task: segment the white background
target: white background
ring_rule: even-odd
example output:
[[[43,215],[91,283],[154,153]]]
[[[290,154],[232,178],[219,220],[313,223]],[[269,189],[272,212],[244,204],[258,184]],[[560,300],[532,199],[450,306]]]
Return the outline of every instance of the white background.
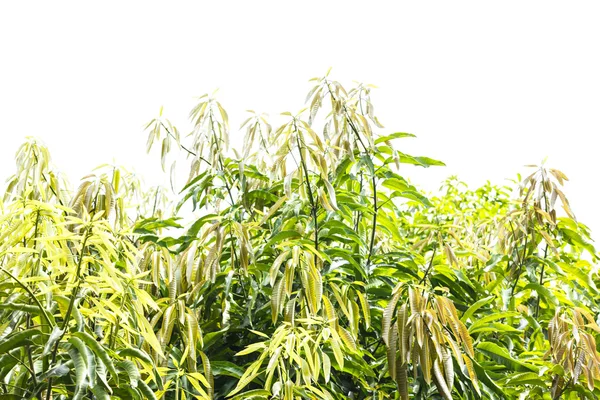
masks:
[[[234,129],[248,107],[273,114],[300,109],[309,86],[307,80],[333,67],[332,77],[350,85],[353,80],[376,84],[380,87],[373,95],[377,113],[389,132],[400,131],[416,133],[419,138],[403,141],[405,152],[442,159],[448,167],[418,171],[408,167],[405,172],[411,180],[428,190],[435,190],[443,178],[455,174],[473,186],[489,180],[498,184],[548,157],[548,164],[562,170],[571,179],[565,190],[579,219],[599,231],[598,194],[598,136],[600,129],[600,8],[597,2],[512,1],[342,2],[323,1],[271,2],[252,1],[236,2],[59,2],[1,2],[0,6],[0,179],[4,180],[14,171],[13,154],[26,136],[36,136],[49,145],[55,164],[76,182],[98,164],[114,161],[135,168],[150,183],[163,182],[157,154],[146,156],[143,124],[158,114],[161,104],[172,123],[185,127],[194,96],[220,88],[219,97],[231,116]]]

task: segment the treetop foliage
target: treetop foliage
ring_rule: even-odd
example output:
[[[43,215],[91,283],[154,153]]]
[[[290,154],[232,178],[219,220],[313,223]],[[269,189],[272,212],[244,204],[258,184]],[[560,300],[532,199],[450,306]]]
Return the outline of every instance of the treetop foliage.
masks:
[[[133,174],[117,166],[103,165],[72,191],[52,166],[48,149],[30,138],[16,152],[17,170],[9,180],[0,207],[0,399],[402,399],[555,399],[596,398],[600,393],[600,357],[596,342],[599,329],[598,255],[586,226],[575,218],[563,189],[567,176],[558,170],[536,165],[511,187],[488,184],[472,191],[455,178],[448,178],[437,195],[426,195],[403,176],[405,163],[421,167],[444,166],[439,160],[402,153],[402,141],[415,135],[385,130],[375,114],[369,85],[358,84],[348,90],[328,76],[312,79],[305,108],[297,114],[283,113],[286,122],[273,128],[267,116],[250,110],[240,129],[244,135],[241,148],[229,145],[229,116],[215,96],[202,95],[190,113],[191,129],[185,134],[161,114],[146,125],[148,152],[158,146],[162,168],[170,173],[175,187],[176,162],[189,164],[189,175],[174,202],[164,188],[144,188]],[[194,209],[194,218],[183,218],[183,207]]]

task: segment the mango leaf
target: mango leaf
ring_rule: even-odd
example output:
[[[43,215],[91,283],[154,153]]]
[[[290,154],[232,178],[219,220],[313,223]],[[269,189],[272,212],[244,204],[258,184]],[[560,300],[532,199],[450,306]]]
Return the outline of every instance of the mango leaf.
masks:
[[[14,349],[28,345],[33,344],[33,339],[42,333],[37,329],[28,329],[11,335],[4,339],[0,340],[0,355],[8,352]]]
[[[387,141],[394,139],[401,138],[412,137],[416,137],[414,134],[401,132],[396,132],[382,137],[380,137],[374,141],[374,144],[378,144]]]
[[[495,361],[511,370],[520,372],[525,371],[530,371],[537,372],[539,367],[517,360],[511,356],[507,349],[504,348],[495,343],[489,342],[481,342],[475,347],[480,351],[487,355]]]
[[[102,362],[106,367],[113,377],[118,385],[118,374],[111,357],[105,348],[95,340],[92,336],[85,332],[76,332],[71,335],[83,341],[94,353]]]
[[[527,284],[522,290],[533,290],[537,292],[539,296],[543,297],[546,302],[554,306],[558,306],[559,304],[558,300],[554,294],[547,288],[543,286],[538,283],[532,283]]]

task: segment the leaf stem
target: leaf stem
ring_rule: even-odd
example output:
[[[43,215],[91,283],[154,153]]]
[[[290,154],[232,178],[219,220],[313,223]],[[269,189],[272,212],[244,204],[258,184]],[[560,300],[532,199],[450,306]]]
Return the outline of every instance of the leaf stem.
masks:
[[[373,205],[373,211],[372,226],[370,242],[368,255],[366,264],[366,268],[369,268],[370,263],[372,258],[376,232],[377,226],[378,207],[377,200],[377,192],[376,177],[374,172],[372,178],[372,183]]]
[[[432,268],[434,259],[437,251],[438,246],[436,245],[435,247],[428,266],[423,277],[419,282],[419,285],[422,285],[426,280]]]
[[[303,148],[301,145],[300,137],[300,133],[294,120],[293,124],[296,132],[296,139],[299,152],[300,156],[301,166],[304,172],[306,185],[309,199],[314,226],[314,240],[315,248],[318,252],[319,248],[319,242],[318,238],[319,228],[317,216],[317,209],[312,190],[310,183],[309,174],[307,166],[303,154]],[[316,255],[315,253],[314,258],[315,265],[317,265],[318,259],[317,253]]]
[[[56,342],[52,353],[51,366],[55,364],[59,345],[66,332],[72,310],[81,285],[81,279],[80,275],[86,246],[88,240],[91,235],[91,225],[88,225],[81,248],[76,273],[77,284],[73,291],[63,323],[61,328],[62,332],[60,336]],[[51,398],[53,380],[49,377],[46,393],[46,400],[50,400]]]
[[[209,116],[210,124],[210,128],[213,135],[213,139],[216,146],[217,154],[217,158],[221,171],[223,174],[223,180],[230,199],[231,205],[233,207],[235,203],[233,199],[231,189],[228,182],[226,178],[226,174],[222,157],[221,150],[219,144],[219,138],[217,138],[216,133],[214,127],[213,114],[211,109]]]
[[[161,120],[160,125],[164,128],[168,135],[172,137],[177,143],[180,148],[185,151],[190,155],[197,157],[197,154],[194,152],[190,150],[180,143],[177,139],[164,124]]]

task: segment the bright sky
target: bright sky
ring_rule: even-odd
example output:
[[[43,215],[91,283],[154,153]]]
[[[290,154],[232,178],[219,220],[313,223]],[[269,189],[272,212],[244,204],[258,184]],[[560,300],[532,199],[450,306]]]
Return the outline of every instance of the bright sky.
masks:
[[[194,103],[193,97],[220,88],[219,96],[237,128],[247,108],[274,114],[302,109],[309,78],[322,75],[333,66],[332,77],[348,84],[355,80],[380,86],[373,96],[377,113],[389,132],[406,131],[419,136],[404,142],[406,153],[442,159],[448,167],[418,171],[405,169],[409,179],[428,190],[435,190],[443,178],[455,174],[473,186],[489,180],[496,183],[526,172],[525,164],[536,164],[548,156],[548,164],[562,170],[571,180],[565,189],[577,217],[599,232],[597,161],[600,107],[600,2],[514,1],[340,2],[336,1],[266,2],[257,0],[234,2],[159,2],[108,1],[97,3],[76,1],[0,2],[0,114],[3,137],[0,143],[0,179],[4,180],[14,171],[13,155],[26,135],[41,138],[50,148],[55,164],[75,182],[97,165],[112,161],[133,167],[151,182],[162,181],[157,154],[146,156],[143,124],[155,116],[162,104],[171,122],[186,128],[188,111]]]

